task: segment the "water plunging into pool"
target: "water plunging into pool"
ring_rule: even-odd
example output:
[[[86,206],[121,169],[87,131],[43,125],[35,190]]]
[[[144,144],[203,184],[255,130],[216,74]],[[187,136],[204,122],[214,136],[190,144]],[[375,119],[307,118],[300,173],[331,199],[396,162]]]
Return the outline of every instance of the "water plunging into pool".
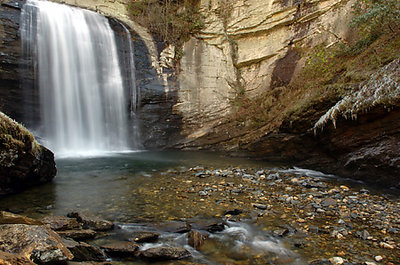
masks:
[[[129,98],[137,99],[136,94],[132,97],[132,91],[136,93],[135,89],[124,88],[124,80],[118,56],[118,51],[114,33],[109,24],[108,19],[94,12],[45,1],[28,0],[22,9],[21,24],[21,36],[25,55],[32,57],[33,65],[40,93],[41,119],[42,123],[38,133],[44,140],[46,145],[58,156],[97,155],[109,152],[119,152],[132,149],[132,145],[128,139],[129,130],[128,126],[129,112],[128,106]],[[129,32],[126,37],[130,39]],[[133,71],[130,76],[135,76]]]

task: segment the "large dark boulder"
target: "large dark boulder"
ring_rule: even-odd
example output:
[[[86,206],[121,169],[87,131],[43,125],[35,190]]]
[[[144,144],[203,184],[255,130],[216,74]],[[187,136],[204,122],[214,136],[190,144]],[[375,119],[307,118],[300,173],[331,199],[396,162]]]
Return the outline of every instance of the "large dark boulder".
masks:
[[[29,187],[51,181],[55,176],[57,171],[55,165],[54,154],[49,150],[43,146],[37,143],[33,135],[24,127],[11,119],[0,111],[0,196],[20,191]]]

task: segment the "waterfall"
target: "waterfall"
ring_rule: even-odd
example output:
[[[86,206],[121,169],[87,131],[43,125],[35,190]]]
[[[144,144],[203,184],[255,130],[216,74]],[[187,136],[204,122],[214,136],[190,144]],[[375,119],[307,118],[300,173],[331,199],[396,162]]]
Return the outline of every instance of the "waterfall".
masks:
[[[104,152],[129,150],[133,146],[128,139],[129,113],[128,103],[129,97],[133,98],[136,105],[136,89],[124,88],[124,81],[118,55],[116,40],[107,18],[94,12],[46,1],[34,0],[28,0],[23,8],[21,16],[21,36],[24,53],[29,57],[33,57],[33,65],[40,93],[41,127],[38,132],[49,147],[57,155],[96,155]]]

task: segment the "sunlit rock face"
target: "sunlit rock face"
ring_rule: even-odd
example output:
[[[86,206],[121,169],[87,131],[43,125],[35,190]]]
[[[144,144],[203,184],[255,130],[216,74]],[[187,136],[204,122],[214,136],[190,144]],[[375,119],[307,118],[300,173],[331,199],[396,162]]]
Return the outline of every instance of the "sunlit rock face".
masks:
[[[184,55],[181,63],[179,101],[174,109],[183,116],[183,131],[190,141],[211,132],[221,119],[233,111],[231,101],[238,93],[244,93],[250,97],[255,97],[268,90],[272,90],[276,87],[288,85],[299,70],[304,64],[305,59],[301,57],[300,49],[309,49],[321,43],[331,44],[347,37],[349,20],[352,1],[331,0],[321,1],[272,1],[250,0],[225,1],[203,0],[201,4],[201,10],[205,15],[205,27],[200,34],[185,44],[183,49]]]

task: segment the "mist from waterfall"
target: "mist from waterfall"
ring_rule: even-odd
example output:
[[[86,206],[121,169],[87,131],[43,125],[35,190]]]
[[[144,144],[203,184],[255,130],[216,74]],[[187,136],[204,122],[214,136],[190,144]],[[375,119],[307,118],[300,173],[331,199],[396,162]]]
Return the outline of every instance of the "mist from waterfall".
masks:
[[[136,89],[124,88],[124,81],[118,55],[118,51],[114,33],[109,24],[108,19],[94,12],[77,8],[45,1],[28,0],[23,8],[21,16],[21,36],[24,53],[27,57],[32,57],[33,65],[40,93],[41,126],[38,133],[48,147],[58,156],[96,155],[108,152],[117,152],[129,150],[136,146],[127,139],[132,130],[128,128],[129,111],[128,102],[132,111],[132,102],[129,103],[129,98],[133,99],[136,107]],[[134,68],[130,72],[134,80]],[[127,37],[130,42],[130,36],[127,30]]]

